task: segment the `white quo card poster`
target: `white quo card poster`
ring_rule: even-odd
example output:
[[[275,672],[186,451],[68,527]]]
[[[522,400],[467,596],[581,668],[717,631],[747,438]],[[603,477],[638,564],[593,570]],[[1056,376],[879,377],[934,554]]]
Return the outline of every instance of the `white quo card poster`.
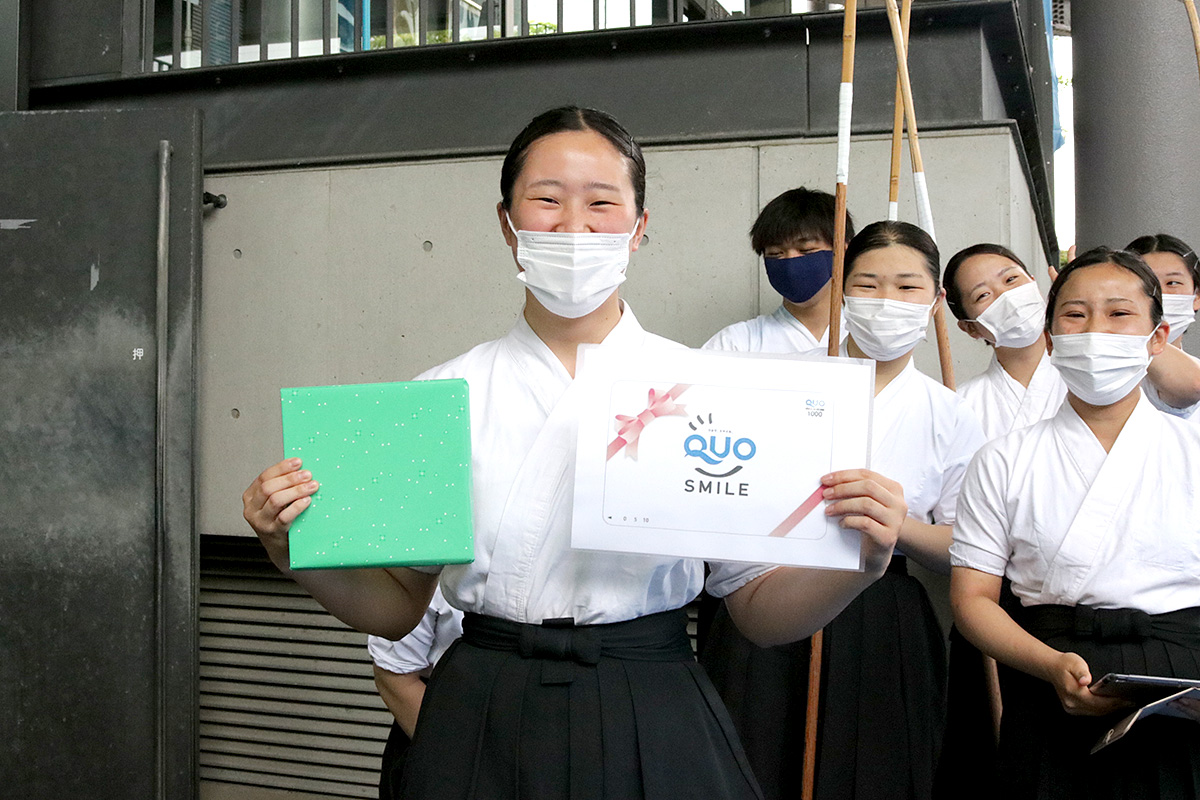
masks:
[[[671,556],[855,570],[862,569],[860,533],[845,530],[825,515],[820,478],[831,471],[868,466],[874,389],[874,361],[842,358],[820,359],[680,349],[626,349],[592,345],[580,348],[575,382],[581,406],[575,471],[572,544],[576,548]]]

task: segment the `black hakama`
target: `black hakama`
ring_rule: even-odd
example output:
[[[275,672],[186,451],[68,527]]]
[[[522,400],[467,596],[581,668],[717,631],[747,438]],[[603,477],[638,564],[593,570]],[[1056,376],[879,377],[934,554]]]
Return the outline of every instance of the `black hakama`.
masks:
[[[732,724],[715,690],[694,658],[686,631],[687,615],[680,609],[608,625],[526,625],[469,613],[464,619],[463,635],[437,664],[427,689],[404,773],[402,795],[409,800],[600,800],[747,799],[761,797]]]
[[[926,800],[930,797],[945,711],[945,650],[942,631],[922,584],[907,574],[906,558],[895,555],[887,573],[863,592],[824,630],[816,792],[818,800]],[[802,776],[808,677],[808,641],[772,648],[758,648],[738,633],[724,607],[717,612],[700,658],[726,702],[767,799],[798,797]]]
[[[952,625],[949,635],[947,710],[942,749],[938,761],[933,790],[934,800],[960,800],[964,785],[972,785],[971,800],[1004,800],[995,782],[979,780],[981,775],[995,775],[997,770],[997,739],[992,707],[990,680],[985,664],[985,656]],[[1008,611],[1020,604],[1012,592],[1010,580],[1003,579],[999,604]]]
[[[998,778],[1002,796],[1014,800],[1196,800],[1200,795],[1200,725],[1192,721],[1155,715],[1139,721],[1126,736],[1093,756],[1088,754],[1103,734],[1133,709],[1098,718],[1067,715],[1050,683],[1017,670],[1001,667],[1003,705]],[[1200,679],[1200,607],[1155,616],[1124,609],[1110,610],[1063,606],[1033,606],[1015,610],[1012,617],[1027,631],[1058,651],[1077,653],[1087,662],[1094,680],[1110,672]]]

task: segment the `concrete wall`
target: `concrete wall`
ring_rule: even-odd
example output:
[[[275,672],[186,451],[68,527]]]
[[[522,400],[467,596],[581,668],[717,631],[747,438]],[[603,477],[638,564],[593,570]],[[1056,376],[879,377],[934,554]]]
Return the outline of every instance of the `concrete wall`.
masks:
[[[524,297],[495,216],[500,160],[491,158],[208,177],[205,189],[228,195],[228,208],[206,214],[198,363],[197,529],[202,533],[251,534],[241,517],[240,493],[258,471],[282,457],[278,389],[285,386],[403,380],[509,330]],[[800,184],[831,189],[837,148],[833,139],[647,149],[649,239],[634,257],[623,293],[646,328],[696,347],[724,325],[775,309],[779,302],[748,243],[748,231],[761,206],[782,191]],[[923,134],[922,147],[943,260],[962,247],[982,240],[1012,247],[1045,280],[1045,268],[1028,188],[1009,127]],[[890,140],[886,137],[861,137],[852,146],[849,205],[859,227],[886,216]],[[986,348],[952,329],[956,374],[961,381],[983,370],[989,357]],[[917,350],[920,369],[937,376],[937,357],[932,337]],[[915,220],[911,176],[903,176],[900,218]]]

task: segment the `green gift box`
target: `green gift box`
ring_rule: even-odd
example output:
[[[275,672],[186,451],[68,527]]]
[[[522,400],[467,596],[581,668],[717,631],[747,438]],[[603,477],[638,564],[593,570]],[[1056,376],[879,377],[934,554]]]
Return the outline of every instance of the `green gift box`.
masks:
[[[472,562],[474,555],[472,527],[470,421],[467,381],[461,379],[280,389],[285,457],[299,457],[321,486],[309,505],[292,524],[289,537],[292,569],[436,565]]]

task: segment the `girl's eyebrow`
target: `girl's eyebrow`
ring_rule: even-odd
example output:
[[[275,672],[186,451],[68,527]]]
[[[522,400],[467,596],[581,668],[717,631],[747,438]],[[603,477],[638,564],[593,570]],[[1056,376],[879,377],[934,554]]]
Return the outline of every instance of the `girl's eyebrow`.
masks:
[[[1131,299],[1123,297],[1115,296],[1104,299],[1104,303],[1119,303],[1124,302],[1129,303],[1133,302]],[[1059,305],[1086,305],[1087,301],[1083,299],[1068,299],[1060,301]]]
[[[546,186],[563,187],[565,184],[560,180],[552,178],[545,178],[529,183],[527,188],[532,188]],[[586,184],[584,188],[589,189],[598,189],[619,192],[620,190],[618,186],[598,181],[593,181]]]

